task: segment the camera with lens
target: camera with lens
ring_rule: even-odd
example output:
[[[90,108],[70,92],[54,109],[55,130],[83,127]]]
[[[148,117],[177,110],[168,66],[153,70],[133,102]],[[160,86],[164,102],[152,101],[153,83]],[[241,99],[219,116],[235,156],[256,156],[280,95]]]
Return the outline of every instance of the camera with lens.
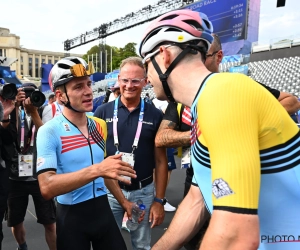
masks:
[[[27,87],[23,87],[23,91],[25,92],[26,98],[30,97],[30,100],[33,106],[40,107],[44,104],[46,99],[45,95],[41,92],[40,93],[39,89],[35,89],[34,87],[30,86],[25,86]]]
[[[15,84],[11,83],[6,83],[1,77],[0,79],[0,96],[4,99],[14,100],[17,94],[17,88]]]

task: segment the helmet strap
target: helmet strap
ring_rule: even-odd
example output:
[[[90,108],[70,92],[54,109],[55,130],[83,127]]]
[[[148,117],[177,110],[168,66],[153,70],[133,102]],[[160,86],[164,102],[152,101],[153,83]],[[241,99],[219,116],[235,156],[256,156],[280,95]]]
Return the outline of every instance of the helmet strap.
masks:
[[[67,98],[67,102],[61,102],[65,105],[64,106],[72,110],[73,111],[80,113],[78,112],[80,111],[75,110],[71,105],[70,100],[69,102],[69,98],[67,94],[66,86],[65,85],[67,84],[64,84],[64,90]]]
[[[170,102],[175,102],[175,100],[169,88],[167,80],[170,74],[175,67],[184,56],[189,53],[193,50],[191,47],[188,46],[183,49],[183,50],[175,59],[168,68],[164,74],[162,72],[154,57],[151,58],[151,61],[155,69],[159,76],[160,80],[162,83],[163,88],[166,95]]]

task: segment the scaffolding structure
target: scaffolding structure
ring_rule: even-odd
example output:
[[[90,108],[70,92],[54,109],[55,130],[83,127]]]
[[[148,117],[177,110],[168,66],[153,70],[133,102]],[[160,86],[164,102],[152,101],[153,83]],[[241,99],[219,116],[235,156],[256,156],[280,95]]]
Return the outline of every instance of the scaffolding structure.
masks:
[[[132,12],[120,18],[118,18],[110,22],[104,23],[99,26],[76,37],[68,40],[64,41],[64,50],[68,51],[72,49],[99,39],[103,39],[109,36],[114,34],[131,28],[142,24],[150,21],[154,19],[163,14],[173,10],[181,8],[186,5],[198,1],[196,0],[159,0],[156,4],[152,5],[148,5],[139,10],[135,12]]]

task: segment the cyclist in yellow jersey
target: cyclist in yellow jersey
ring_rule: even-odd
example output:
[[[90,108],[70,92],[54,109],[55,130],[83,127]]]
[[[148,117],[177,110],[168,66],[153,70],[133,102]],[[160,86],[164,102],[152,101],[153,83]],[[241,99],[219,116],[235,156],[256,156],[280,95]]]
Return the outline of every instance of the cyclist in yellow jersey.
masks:
[[[143,37],[140,48],[140,53],[148,70],[148,78],[153,86],[157,99],[175,101],[191,107],[192,115],[192,131],[191,135],[192,153],[192,163],[195,173],[192,187],[178,209],[170,226],[161,239],[151,249],[178,249],[188,241],[211,213],[211,222],[201,245],[201,250],[211,249],[250,250],[262,249],[271,250],[285,249],[290,250],[300,248],[298,237],[300,233],[298,212],[300,208],[300,134],[299,129],[276,99],[263,87],[244,75],[238,74],[211,74],[201,61],[212,41],[212,25],[204,14],[186,10],[176,10],[163,15],[152,22]]]

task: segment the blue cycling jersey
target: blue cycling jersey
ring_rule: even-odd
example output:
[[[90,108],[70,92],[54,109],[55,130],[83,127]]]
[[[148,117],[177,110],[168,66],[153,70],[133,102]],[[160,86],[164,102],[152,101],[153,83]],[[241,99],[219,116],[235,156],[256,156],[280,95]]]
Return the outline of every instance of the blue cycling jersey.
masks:
[[[37,136],[37,147],[38,151],[37,158],[37,175],[47,171],[56,171],[57,174],[61,174],[74,172],[103,161],[105,154],[105,143],[107,135],[106,123],[102,120],[98,118],[91,118],[87,117],[87,123],[89,135],[89,138],[86,138],[77,127],[62,115],[61,115],[54,118],[42,126],[39,130]],[[103,178],[99,177],[93,181],[71,192],[58,196],[57,201],[61,204],[72,205],[107,194]]]

